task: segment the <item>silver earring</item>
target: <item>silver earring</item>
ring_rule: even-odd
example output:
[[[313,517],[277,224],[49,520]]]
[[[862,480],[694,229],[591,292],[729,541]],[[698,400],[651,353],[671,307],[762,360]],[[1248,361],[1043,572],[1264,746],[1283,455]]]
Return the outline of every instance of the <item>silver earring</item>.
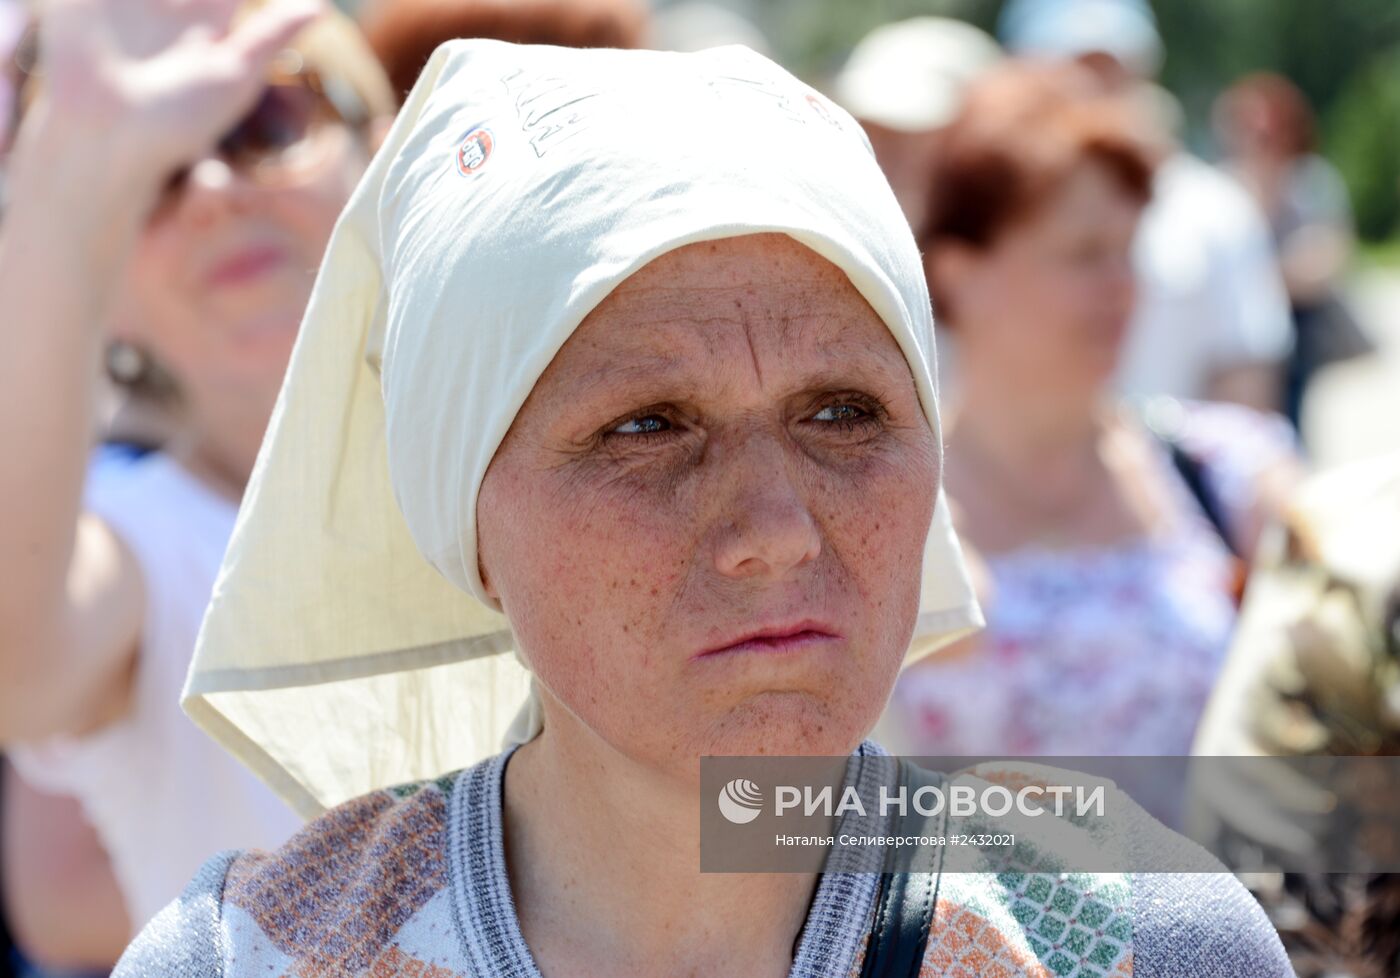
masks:
[[[147,370],[148,362],[145,354],[138,348],[122,341],[113,341],[106,349],[106,362],[107,368],[112,377],[121,382],[132,383],[139,379]]]

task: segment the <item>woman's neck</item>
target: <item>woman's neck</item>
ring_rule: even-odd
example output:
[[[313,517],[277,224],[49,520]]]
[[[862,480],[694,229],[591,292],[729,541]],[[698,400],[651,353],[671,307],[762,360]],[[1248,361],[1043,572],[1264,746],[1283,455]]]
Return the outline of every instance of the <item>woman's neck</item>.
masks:
[[[1093,464],[1105,424],[1112,412],[1111,402],[1098,391],[1063,395],[1058,397],[1019,397],[1009,394],[1005,384],[990,385],[967,384],[950,419],[949,452],[954,464],[964,447],[1009,475],[1034,472],[1039,480],[1062,472],[1067,475]]]
[[[788,973],[795,943],[818,883],[815,874],[700,874],[699,823],[695,782],[668,776],[622,755],[571,718],[547,725],[551,730],[518,750],[509,763],[505,781],[506,853],[512,887],[524,937],[546,978],[655,978],[699,974],[741,974],[778,978]]]
[[[244,465],[241,461],[233,459],[203,438],[181,435],[170,440],[164,447],[163,451],[172,458],[186,471],[212,492],[235,505],[239,505],[251,471],[251,463]]]
[[[186,470],[213,491],[237,505],[241,499],[252,471],[271,411],[251,403],[241,410],[231,405],[220,405],[218,423],[211,423],[208,418],[212,411],[200,411],[197,406],[186,407],[179,432],[169,440],[164,450]]]
[[[970,543],[987,556],[1033,547],[1115,546],[1165,529],[1172,507],[1156,473],[1149,447],[1133,425],[1124,424],[1110,395],[1019,397],[984,385],[968,384],[950,419],[946,484],[960,511],[960,529]]]

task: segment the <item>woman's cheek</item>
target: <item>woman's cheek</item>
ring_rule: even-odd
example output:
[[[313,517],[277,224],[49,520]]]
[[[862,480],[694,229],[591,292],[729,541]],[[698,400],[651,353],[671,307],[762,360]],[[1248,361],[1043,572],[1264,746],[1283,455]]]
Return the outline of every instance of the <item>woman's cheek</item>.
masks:
[[[835,524],[846,539],[847,550],[858,555],[855,567],[849,568],[872,615],[878,619],[872,624],[881,632],[904,629],[917,615],[924,547],[932,520],[939,471],[931,445],[916,445],[906,457],[906,464],[884,468],[878,476],[867,481],[861,493],[850,493],[847,498],[861,500],[859,505],[849,507]]]
[[[534,578],[541,586],[525,595],[521,623],[516,627],[523,645],[530,649],[529,664],[557,700],[592,729],[626,739],[629,721],[666,697],[661,693],[675,674],[660,661],[673,647],[666,645],[665,610],[673,605],[670,591],[682,577],[676,570],[676,557],[655,539],[645,521],[628,521],[623,515],[596,510],[587,518],[566,518],[553,525],[541,562],[550,572]]]
[[[673,525],[665,511],[634,494],[586,488],[573,484],[570,492],[560,493],[544,511],[556,514],[553,520],[540,520],[521,528],[534,539],[532,565],[545,573],[530,572],[522,580],[539,582],[522,611],[527,616],[540,607],[550,608],[550,640],[557,641],[571,629],[586,630],[595,648],[622,650],[640,647],[644,654],[654,649],[659,616],[671,603],[672,591],[684,573]]]

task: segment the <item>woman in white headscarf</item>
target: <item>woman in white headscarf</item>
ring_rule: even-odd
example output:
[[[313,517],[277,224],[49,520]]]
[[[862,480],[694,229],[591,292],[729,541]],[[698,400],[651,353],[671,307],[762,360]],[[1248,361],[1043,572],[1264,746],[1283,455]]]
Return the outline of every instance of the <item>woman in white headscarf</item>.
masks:
[[[336,230],[204,625],[185,696],[190,713],[310,815],[334,805],[278,853],[219,856],[129,950],[118,975],[402,974],[495,976],[850,975],[860,970],[881,876],[839,873],[700,874],[697,765],[700,755],[861,755],[902,662],[981,623],[942,501],[931,320],[919,254],[854,120],[771,63],[739,47],[688,55],[450,43],[436,52]],[[1115,973],[1161,961],[1180,974],[1289,974],[1272,930],[1229,877],[1056,880],[1072,889],[1030,913],[1040,891],[991,874],[947,885],[920,961],[942,973],[1000,964],[1004,973],[1040,975],[1069,963]],[[1061,948],[1030,933],[1068,897],[1094,910],[1101,933]]]

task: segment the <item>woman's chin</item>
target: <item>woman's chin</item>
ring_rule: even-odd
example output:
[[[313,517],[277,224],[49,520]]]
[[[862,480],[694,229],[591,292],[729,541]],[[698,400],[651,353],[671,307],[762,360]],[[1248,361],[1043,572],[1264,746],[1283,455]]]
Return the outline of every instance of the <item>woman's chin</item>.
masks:
[[[875,720],[846,702],[836,702],[804,692],[767,692],[751,697],[735,707],[711,727],[699,754],[714,756],[845,756],[861,743]]]
[[[300,315],[294,310],[278,308],[256,315],[246,315],[231,322],[225,332],[225,339],[229,346],[236,350],[289,351],[295,341],[300,323]]]

